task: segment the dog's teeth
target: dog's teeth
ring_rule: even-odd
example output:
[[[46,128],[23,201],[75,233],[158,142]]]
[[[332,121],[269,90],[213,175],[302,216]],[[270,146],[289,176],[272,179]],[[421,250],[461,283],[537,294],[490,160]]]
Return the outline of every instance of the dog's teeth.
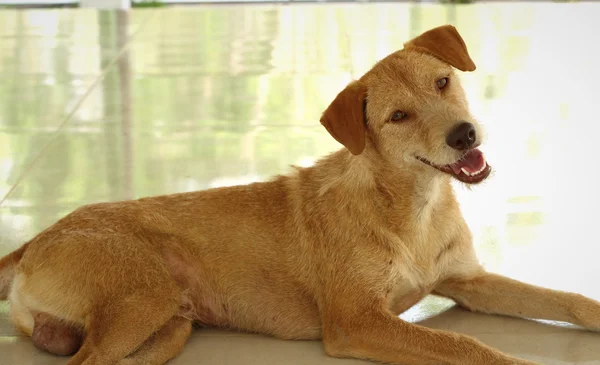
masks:
[[[479,173],[485,170],[487,166],[487,164],[485,160],[482,167],[478,172],[479,172]]]
[[[477,174],[482,173],[486,168],[487,167],[487,163],[484,161],[482,168],[477,172]]]
[[[465,168],[461,168],[461,171],[468,176],[471,176],[471,173],[466,170]]]
[[[486,169],[487,165],[487,164],[484,160],[484,163],[482,167],[478,170],[472,173],[470,173],[463,168],[460,169],[468,176],[473,176],[477,175],[481,173]]]

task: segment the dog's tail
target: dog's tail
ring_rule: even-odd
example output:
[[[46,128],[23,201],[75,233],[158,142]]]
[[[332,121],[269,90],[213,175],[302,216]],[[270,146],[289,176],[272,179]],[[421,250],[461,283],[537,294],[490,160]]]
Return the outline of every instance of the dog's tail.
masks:
[[[26,243],[18,249],[0,259],[0,300],[6,300],[8,296],[10,288],[14,278],[15,274],[15,269],[17,265],[20,261],[23,255],[26,250],[29,243]]]

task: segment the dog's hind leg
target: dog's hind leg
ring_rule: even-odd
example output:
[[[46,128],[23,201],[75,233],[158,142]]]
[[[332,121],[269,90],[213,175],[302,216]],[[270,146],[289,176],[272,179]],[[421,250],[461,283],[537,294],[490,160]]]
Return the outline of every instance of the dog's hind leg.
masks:
[[[148,339],[138,350],[119,362],[118,365],[161,365],[165,363],[169,360],[177,356],[182,350],[191,332],[192,324],[190,320],[179,316],[175,316],[170,319],[162,328]]]
[[[153,295],[146,293],[138,295],[134,294],[121,298],[118,302],[108,303],[104,306],[97,306],[90,315],[86,330],[86,337],[80,350],[66,365],[111,365],[117,363],[133,353],[157,332],[167,324],[173,316],[177,314],[179,310],[178,292],[169,288],[159,288],[162,290],[155,290]]]

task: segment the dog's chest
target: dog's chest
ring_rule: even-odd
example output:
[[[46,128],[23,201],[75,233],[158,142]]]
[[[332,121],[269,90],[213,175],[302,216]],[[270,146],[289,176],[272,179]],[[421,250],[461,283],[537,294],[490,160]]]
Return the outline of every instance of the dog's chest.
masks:
[[[438,282],[448,276],[451,266],[459,252],[456,239],[458,228],[454,221],[443,220],[436,217],[431,217],[427,225],[423,225],[418,229],[403,235],[395,234],[390,234],[394,251],[389,273],[387,290],[390,307],[399,313],[409,308],[430,292]]]
[[[443,254],[447,246],[443,243],[439,245],[429,245],[429,247],[423,249],[418,248],[403,247],[392,263],[390,271],[390,284],[391,290],[399,293],[422,289],[432,285],[442,277],[447,270],[448,257],[442,257],[450,253]]]
[[[438,262],[433,258],[423,257],[418,254],[405,255],[394,264],[391,269],[387,291],[387,298],[390,309],[398,315],[411,307],[432,291],[436,284],[444,277],[447,270],[446,265],[446,260]]]

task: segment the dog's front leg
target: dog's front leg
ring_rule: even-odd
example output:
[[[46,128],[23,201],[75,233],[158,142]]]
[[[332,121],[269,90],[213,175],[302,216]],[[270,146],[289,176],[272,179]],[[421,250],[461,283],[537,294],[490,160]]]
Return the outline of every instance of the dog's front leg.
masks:
[[[526,318],[551,320],[574,323],[589,329],[600,330],[600,303],[579,294],[548,289],[527,284],[495,274],[485,272],[481,272],[467,278],[452,278],[445,281],[435,288],[434,293],[453,299],[461,306],[472,311]]]
[[[359,302],[344,298],[344,302],[339,305],[330,306],[323,318],[323,340],[326,352],[331,356],[338,357],[367,359],[385,363],[403,365],[534,365],[535,363],[515,358],[502,353],[468,336],[445,331],[431,329],[403,321],[384,308],[382,301],[378,304],[361,306]]]

